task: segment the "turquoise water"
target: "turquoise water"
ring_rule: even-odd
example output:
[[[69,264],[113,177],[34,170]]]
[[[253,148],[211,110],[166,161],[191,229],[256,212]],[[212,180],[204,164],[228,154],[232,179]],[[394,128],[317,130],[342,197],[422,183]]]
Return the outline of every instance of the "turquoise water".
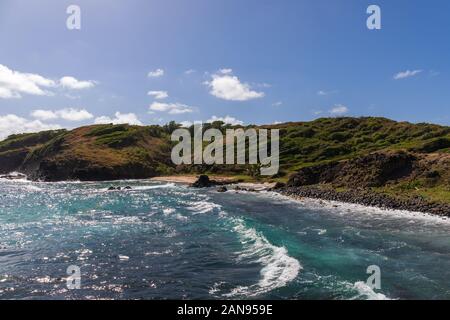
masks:
[[[450,221],[414,213],[385,211],[357,206],[307,200],[298,202],[270,193],[255,194],[228,192],[223,194],[210,190],[196,190],[179,185],[146,181],[122,181],[113,185],[131,185],[133,190],[109,192],[105,190],[113,183],[34,183],[23,181],[0,181],[0,299],[256,299],[450,299]],[[81,290],[68,290],[66,283],[67,268],[72,265],[81,267]],[[373,290],[365,284],[367,277],[366,270],[372,264],[381,268],[381,290]]]

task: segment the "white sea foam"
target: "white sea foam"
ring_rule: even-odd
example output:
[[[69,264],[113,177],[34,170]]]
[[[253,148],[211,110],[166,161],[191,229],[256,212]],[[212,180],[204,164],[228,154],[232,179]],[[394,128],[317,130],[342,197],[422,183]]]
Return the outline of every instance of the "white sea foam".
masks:
[[[384,294],[375,292],[373,289],[364,282],[360,281],[362,282],[355,282],[351,288],[357,291],[359,295],[357,295],[351,299],[362,299],[364,298],[370,300],[391,300],[385,295]]]
[[[190,202],[190,206],[187,207],[188,210],[192,211],[196,214],[202,214],[210,212],[214,210],[215,209],[221,209],[221,206],[212,202],[206,201],[198,201],[196,202]]]
[[[37,192],[42,191],[42,189],[34,185],[26,185],[24,188],[25,190],[33,192]]]
[[[233,229],[238,235],[245,248],[239,255],[238,260],[241,261],[249,260],[255,262],[261,263],[263,267],[260,271],[261,278],[258,283],[250,286],[240,286],[233,289],[230,293],[224,294],[224,297],[233,297],[240,296],[253,297],[287,285],[290,282],[295,279],[302,268],[299,261],[288,255],[288,250],[284,247],[278,247],[273,245],[261,234],[252,228],[247,228],[243,220],[238,218],[230,218],[235,225]]]
[[[294,203],[307,208],[316,209],[330,209],[329,212],[335,214],[343,215],[353,214],[357,214],[365,217],[370,216],[374,218],[378,217],[382,219],[389,218],[393,218],[408,219],[408,224],[413,224],[417,221],[436,224],[446,224],[450,225],[450,218],[425,213],[403,210],[398,210],[373,207],[336,201],[307,198],[299,200],[274,192],[262,192],[256,195],[280,201]]]
[[[145,256],[155,256],[168,255],[173,253],[174,252],[170,249],[168,249],[160,252],[156,251],[150,252],[145,253]]]
[[[130,258],[128,256],[124,255],[119,255],[118,257],[120,261],[128,261]]]
[[[169,215],[175,212],[176,210],[172,208],[167,208],[163,209],[164,216],[165,215]]]
[[[163,189],[171,188],[175,187],[175,184],[173,183],[170,183],[162,185],[144,186],[138,186],[132,187],[131,191],[132,190],[144,191],[146,190]]]

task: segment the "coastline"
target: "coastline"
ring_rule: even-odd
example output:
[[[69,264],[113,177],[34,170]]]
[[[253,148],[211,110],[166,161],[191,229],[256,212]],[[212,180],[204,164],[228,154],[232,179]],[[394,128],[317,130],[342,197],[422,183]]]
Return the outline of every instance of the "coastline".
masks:
[[[243,182],[237,178],[232,176],[221,176],[211,175],[211,180],[218,183],[217,188],[221,185],[227,185],[232,186],[229,191],[241,191],[254,192],[271,191],[298,201],[305,199],[310,199],[326,201],[333,201],[350,204],[360,205],[372,208],[376,208],[388,210],[401,210],[433,215],[439,217],[450,218],[450,204],[430,202],[418,197],[413,197],[402,199],[398,199],[363,188],[344,191],[338,191],[330,187],[309,186],[295,187],[290,187],[286,186],[277,188],[276,183],[262,182]],[[174,175],[172,176],[164,176],[154,177],[147,179],[136,179],[156,182],[179,183],[177,184],[191,185],[197,181],[199,175]],[[14,178],[9,181],[19,181]],[[33,182],[31,179],[26,181]],[[115,181],[103,181],[106,182],[111,182]]]
[[[172,176],[164,176],[154,177],[149,179],[150,181],[167,182],[173,183],[188,184],[192,184],[196,182],[199,176],[200,175],[176,175]],[[237,179],[231,176],[209,176],[212,180],[223,183],[227,184],[238,183]]]
[[[403,210],[413,212],[417,212],[434,215],[440,217],[450,217],[450,205],[442,203],[429,202],[419,197],[413,197],[406,199],[396,199],[386,195],[377,193],[373,191],[365,189],[356,189],[339,192],[330,188],[320,188],[312,186],[313,187],[287,187],[276,191],[282,195],[298,200],[303,198],[307,198],[328,201],[335,201],[344,203],[362,205],[364,206],[390,210]]]
[[[238,182],[234,177],[229,177],[211,176],[211,179],[231,185],[234,185],[235,191],[246,191],[251,192],[272,191],[295,200],[301,200],[306,198],[327,201],[335,201],[343,203],[360,205],[372,208],[376,208],[390,210],[401,210],[426,214],[430,214],[439,217],[450,217],[450,204],[438,203],[429,202],[419,197],[413,197],[401,200],[366,189],[356,189],[340,192],[330,188],[322,188],[315,186],[293,187],[284,187],[275,189],[275,183],[268,183],[258,182],[248,183]],[[152,178],[152,181],[168,182],[186,184],[193,184],[199,176],[193,175],[183,175],[181,176],[168,176]]]

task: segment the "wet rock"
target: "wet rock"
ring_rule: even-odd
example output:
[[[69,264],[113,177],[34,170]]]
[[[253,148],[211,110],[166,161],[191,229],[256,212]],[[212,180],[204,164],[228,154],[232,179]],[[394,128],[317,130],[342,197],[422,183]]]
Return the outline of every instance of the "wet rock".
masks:
[[[224,186],[220,187],[217,189],[217,192],[222,193],[226,192],[229,190]]]
[[[213,186],[214,184],[209,178],[207,175],[202,175],[200,176],[199,176],[198,180],[191,185],[191,187],[198,188],[207,188]]]
[[[346,190],[347,191],[337,191],[331,188],[327,188],[318,186],[303,186],[299,187],[289,187],[279,190],[281,194],[292,197],[297,199],[302,198],[309,198],[342,202],[351,203],[388,209],[405,210],[432,214],[450,217],[450,205],[442,203],[430,202],[419,196],[403,199],[394,198],[384,194],[377,193],[369,189],[362,188]]]

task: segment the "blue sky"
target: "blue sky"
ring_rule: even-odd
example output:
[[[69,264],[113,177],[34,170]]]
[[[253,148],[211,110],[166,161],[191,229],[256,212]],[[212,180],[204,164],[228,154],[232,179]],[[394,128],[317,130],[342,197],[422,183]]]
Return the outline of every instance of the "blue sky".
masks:
[[[231,122],[266,124],[277,122],[303,121],[325,116],[382,116],[403,121],[450,124],[450,61],[450,2],[445,0],[426,1],[300,0],[269,1],[263,0],[135,0],[120,1],[94,0],[38,0],[1,0],[0,8],[0,139],[11,133],[61,127],[71,128],[98,122],[126,122],[147,124],[218,119],[225,118]],[[382,30],[368,30],[366,26],[366,9],[371,4],[380,5],[382,15]],[[81,30],[68,30],[66,26],[66,9],[71,3],[81,7]]]

